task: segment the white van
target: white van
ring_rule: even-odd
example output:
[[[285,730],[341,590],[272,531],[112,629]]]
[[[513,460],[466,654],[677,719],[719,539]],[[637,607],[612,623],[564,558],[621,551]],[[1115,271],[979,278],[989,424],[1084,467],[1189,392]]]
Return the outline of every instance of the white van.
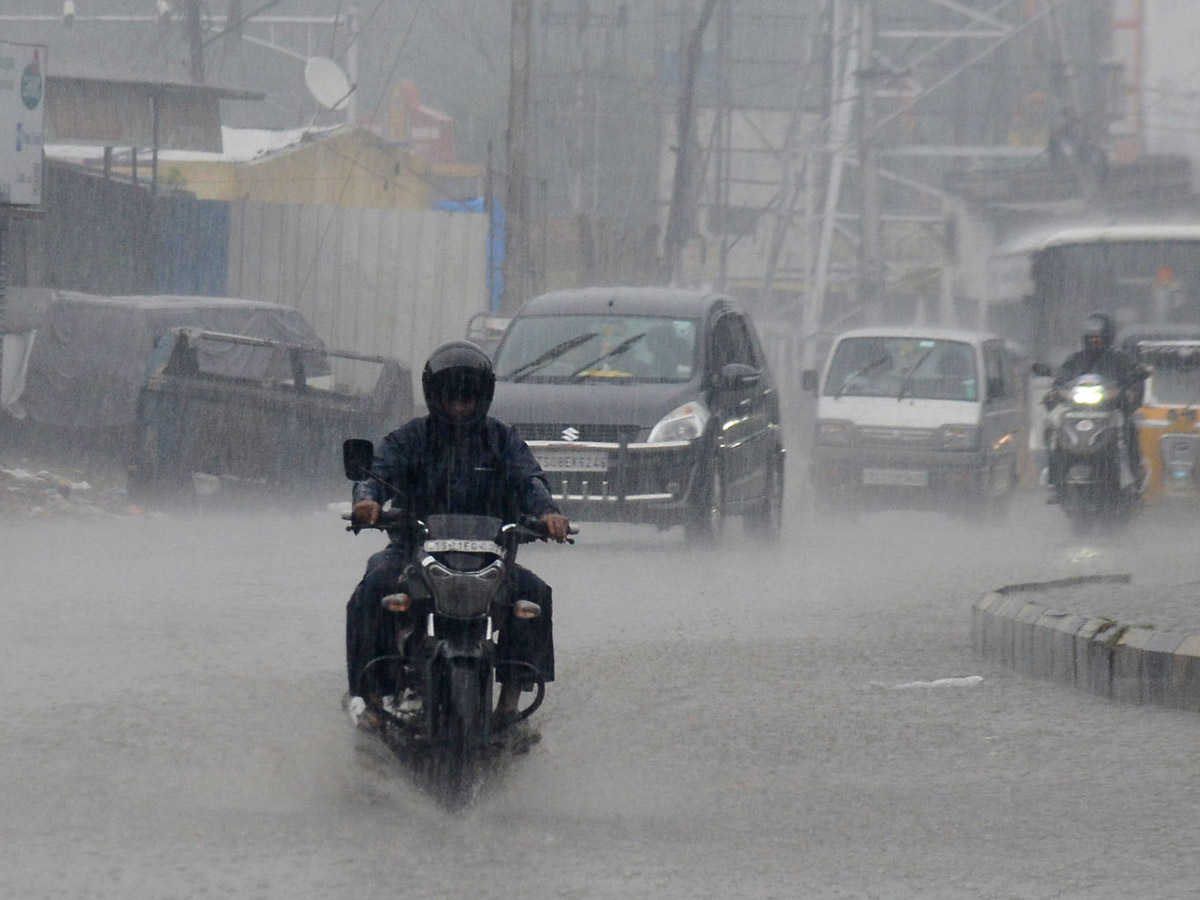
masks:
[[[810,481],[818,507],[835,510],[863,502],[894,506],[943,508],[978,514],[1002,513],[1017,483],[1019,412],[1019,391],[1013,364],[1002,337],[953,329],[910,327],[880,327],[851,330],[836,337],[821,377],[814,371],[804,372],[804,387],[818,393],[816,430],[811,459]]]

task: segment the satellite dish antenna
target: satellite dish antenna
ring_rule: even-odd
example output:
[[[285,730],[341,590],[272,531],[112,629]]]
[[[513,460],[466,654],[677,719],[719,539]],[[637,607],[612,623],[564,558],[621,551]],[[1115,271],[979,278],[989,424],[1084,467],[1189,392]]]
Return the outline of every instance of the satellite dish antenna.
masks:
[[[345,108],[354,89],[346,75],[337,63],[327,57],[311,57],[306,62],[304,74],[305,83],[311,94],[321,106],[329,110],[339,111]]]

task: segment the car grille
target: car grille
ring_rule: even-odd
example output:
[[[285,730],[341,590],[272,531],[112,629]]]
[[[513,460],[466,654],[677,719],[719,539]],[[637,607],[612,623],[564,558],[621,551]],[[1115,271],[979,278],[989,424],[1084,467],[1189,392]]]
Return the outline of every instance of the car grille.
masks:
[[[528,423],[516,425],[520,436],[526,441],[561,441],[568,440],[563,433],[571,427],[579,434],[573,439],[577,441],[612,443],[633,442],[637,440],[640,429],[635,425],[605,425]]]

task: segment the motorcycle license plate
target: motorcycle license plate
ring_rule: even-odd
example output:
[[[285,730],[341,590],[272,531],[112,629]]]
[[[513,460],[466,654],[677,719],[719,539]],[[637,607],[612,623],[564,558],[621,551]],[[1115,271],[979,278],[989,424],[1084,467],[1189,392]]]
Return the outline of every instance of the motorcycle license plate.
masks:
[[[543,448],[535,451],[535,455],[543,470],[550,472],[604,472],[608,470],[608,453],[604,451],[578,451]]]
[[[424,541],[423,549],[428,553],[455,552],[503,555],[503,549],[493,541],[479,540],[451,539],[440,539]]]
[[[863,485],[884,486],[919,487],[928,487],[929,479],[929,473],[925,470],[864,468],[862,476]]]

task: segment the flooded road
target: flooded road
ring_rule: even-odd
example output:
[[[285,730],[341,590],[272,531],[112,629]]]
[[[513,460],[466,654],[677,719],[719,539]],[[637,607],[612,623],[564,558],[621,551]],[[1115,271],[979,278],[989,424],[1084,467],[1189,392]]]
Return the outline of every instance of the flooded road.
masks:
[[[380,536],[346,534],[334,512],[184,515],[96,520],[1,519],[0,782],[1,897],[10,898],[323,898],[351,896],[589,898],[1094,898],[1191,896],[1200,877],[1193,836],[1200,828],[1200,775],[1194,714],[1122,705],[1013,674],[971,655],[969,605],[988,589],[1019,581],[1120,570],[1151,580],[1200,580],[1195,529],[1147,528],[1111,542],[1073,543],[1061,514],[1030,495],[1001,528],[973,529],[937,515],[880,513],[826,528],[792,519],[778,547],[749,543],[736,522],[720,552],[686,549],[678,533],[585,524],[576,547],[531,547],[521,558],[554,585],[559,676],[537,718],[544,740],[513,762],[462,817],[439,811],[371,741],[355,735],[341,711],[344,602]],[[910,684],[976,675],[941,688]]]

